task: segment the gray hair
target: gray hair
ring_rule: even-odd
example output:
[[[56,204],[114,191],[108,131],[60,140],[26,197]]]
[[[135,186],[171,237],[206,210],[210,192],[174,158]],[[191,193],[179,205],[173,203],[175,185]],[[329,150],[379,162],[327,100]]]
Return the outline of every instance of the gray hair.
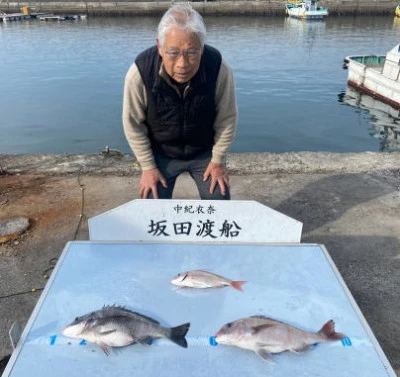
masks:
[[[169,31],[171,27],[178,26],[181,30],[194,33],[199,37],[202,49],[204,46],[206,34],[206,28],[202,17],[191,5],[184,3],[173,5],[162,17],[159,23],[158,28],[158,38],[159,42],[163,47],[165,40],[165,34]]]

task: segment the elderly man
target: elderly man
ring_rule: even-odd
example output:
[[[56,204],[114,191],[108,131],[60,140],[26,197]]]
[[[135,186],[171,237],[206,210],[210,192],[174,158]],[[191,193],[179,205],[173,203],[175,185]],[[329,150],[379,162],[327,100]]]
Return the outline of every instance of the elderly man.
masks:
[[[171,7],[163,16],[158,26],[157,45],[140,53],[126,75],[124,92],[123,115],[123,124],[126,138],[142,169],[142,174],[139,185],[139,198],[171,199],[177,176],[187,171],[196,183],[201,199],[230,199],[230,186],[226,166],[226,156],[234,137],[237,125],[237,109],[233,76],[232,71],[218,50],[205,44],[206,29],[201,15],[189,5],[178,4]]]

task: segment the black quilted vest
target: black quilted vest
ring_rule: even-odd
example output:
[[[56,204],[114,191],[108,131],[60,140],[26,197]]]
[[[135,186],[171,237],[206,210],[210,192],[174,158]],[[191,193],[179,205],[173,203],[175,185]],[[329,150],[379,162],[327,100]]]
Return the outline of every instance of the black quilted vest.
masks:
[[[216,115],[216,101],[215,96],[216,84],[222,60],[220,52],[211,46],[205,45],[198,72],[190,81],[190,86],[187,90],[184,98],[159,75],[160,66],[162,61],[156,46],[146,50],[139,55],[135,61],[147,91],[147,117],[146,121],[153,150],[172,158],[189,159],[206,150],[211,150],[214,144],[214,122]]]

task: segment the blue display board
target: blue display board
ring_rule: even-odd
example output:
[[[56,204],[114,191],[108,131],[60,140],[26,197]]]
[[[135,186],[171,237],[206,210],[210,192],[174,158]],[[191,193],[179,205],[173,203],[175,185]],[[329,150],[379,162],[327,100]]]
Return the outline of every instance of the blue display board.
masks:
[[[72,242],[67,244],[51,277],[28,323],[3,375],[7,377],[37,376],[44,377],[158,376],[207,376],[212,375],[236,377],[251,376],[297,377],[302,376],[361,376],[366,377],[395,376],[394,372],[325,249],[322,245],[221,244],[145,243],[114,243]],[[176,326],[190,321],[191,326],[187,336],[189,347],[185,349],[165,340],[157,340],[150,346],[134,345],[112,350],[108,357],[95,345],[61,336],[62,329],[76,317],[98,309],[107,304],[121,305],[159,320],[163,326]],[[265,315],[309,331],[318,331],[325,322],[332,319],[336,322],[336,331],[345,333],[349,338],[332,343],[321,344],[306,352],[298,354],[287,352],[273,356],[273,362],[266,362],[252,352],[233,347],[211,344],[210,339],[222,325],[237,319],[253,315]],[[169,282],[179,272],[193,269],[205,269],[235,280],[247,280],[242,292],[228,287],[219,289],[197,290],[180,289]]]

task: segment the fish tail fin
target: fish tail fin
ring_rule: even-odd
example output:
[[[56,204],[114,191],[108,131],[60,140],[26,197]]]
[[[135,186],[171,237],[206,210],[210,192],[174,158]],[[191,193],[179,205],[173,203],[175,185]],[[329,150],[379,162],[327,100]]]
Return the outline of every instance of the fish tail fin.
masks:
[[[185,339],[185,335],[186,335],[189,329],[190,325],[190,323],[186,323],[184,324],[170,329],[170,333],[169,338],[171,341],[184,348],[187,348],[187,340]]]
[[[242,285],[246,283],[246,281],[232,281],[230,284],[233,288],[239,290],[239,291],[243,291],[242,286]]]
[[[345,335],[341,333],[337,333],[335,330],[335,324],[333,320],[328,320],[330,321],[326,322],[318,332],[318,333],[322,335],[326,341],[331,341],[340,340],[346,337]]]

